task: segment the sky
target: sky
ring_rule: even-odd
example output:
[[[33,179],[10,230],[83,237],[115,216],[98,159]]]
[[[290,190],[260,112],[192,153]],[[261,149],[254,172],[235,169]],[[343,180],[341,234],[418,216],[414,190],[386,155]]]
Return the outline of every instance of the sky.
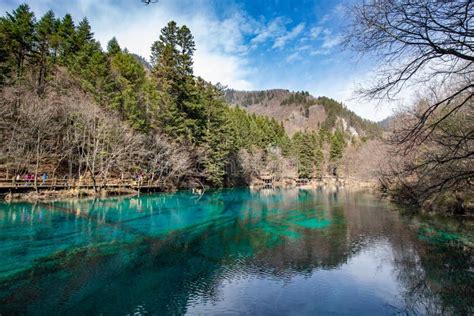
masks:
[[[211,0],[162,0],[146,5],[139,0],[32,0],[27,2],[38,18],[51,8],[58,17],[70,12],[76,22],[87,16],[97,40],[105,47],[108,41],[115,36],[123,48],[149,59],[151,44],[159,38],[160,31],[170,20],[174,20],[180,25],[187,24],[194,36],[196,44],[194,63],[195,74],[213,83],[219,83],[236,90],[257,90],[278,88],[296,91],[307,91],[316,96],[327,96],[344,103],[351,110],[365,118],[378,121],[392,114],[396,105],[358,99],[355,90],[368,84],[377,66],[372,56],[361,56],[344,49],[340,44],[347,27],[348,11],[353,0]],[[0,0],[0,13],[10,12],[25,1]]]

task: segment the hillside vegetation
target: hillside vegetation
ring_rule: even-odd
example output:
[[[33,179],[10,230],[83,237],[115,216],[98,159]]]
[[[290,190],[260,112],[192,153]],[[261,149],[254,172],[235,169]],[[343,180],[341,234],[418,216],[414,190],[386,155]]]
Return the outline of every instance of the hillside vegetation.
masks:
[[[360,117],[356,114],[348,109],[342,104],[330,98],[322,96],[315,98],[306,91],[296,92],[281,89],[257,91],[241,91],[226,89],[224,96],[226,101],[231,104],[239,106],[251,112],[272,117],[282,122],[289,133],[291,134],[297,131],[315,131],[322,129],[333,131],[340,129],[360,137],[366,137],[370,138],[380,136],[383,129],[375,123]]]
[[[160,182],[164,189],[204,185],[215,187],[248,183],[259,172],[267,170],[281,177],[294,172],[294,176],[311,177],[334,171],[339,163],[348,144],[352,146],[364,140],[357,135],[373,135],[369,124],[330,99],[315,99],[315,105],[303,108],[311,114],[312,108],[323,106],[326,118],[319,127],[287,134],[284,128],[285,122],[272,115],[264,116],[226,105],[221,86],[211,84],[193,74],[194,41],[190,30],[171,21],[162,30],[152,47],[151,65],[141,57],[122,49],[116,39],[112,38],[104,51],[95,39],[86,17],[76,25],[69,13],[59,19],[51,10],[38,19],[26,4],[21,6],[0,19],[0,85],[1,89],[0,118],[0,163],[3,176],[34,174],[36,179],[39,174],[46,172],[53,176],[92,180],[94,184],[112,179],[141,177]],[[356,135],[337,122],[340,118],[357,130]],[[271,100],[267,92],[261,92],[265,100]],[[294,101],[289,104],[280,107],[294,107]]]

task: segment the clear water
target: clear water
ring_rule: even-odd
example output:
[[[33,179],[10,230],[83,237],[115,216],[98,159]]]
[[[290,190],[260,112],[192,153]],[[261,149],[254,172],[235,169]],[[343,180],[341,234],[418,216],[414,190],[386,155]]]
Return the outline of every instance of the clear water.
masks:
[[[0,314],[145,315],[187,314],[215,315],[232,314],[263,315],[349,315],[438,314],[464,315],[473,313],[474,301],[473,226],[469,222],[405,216],[385,202],[369,194],[346,191],[272,190],[253,192],[243,188],[209,192],[200,198],[188,193],[144,195],[140,197],[30,204],[26,203],[0,204]]]

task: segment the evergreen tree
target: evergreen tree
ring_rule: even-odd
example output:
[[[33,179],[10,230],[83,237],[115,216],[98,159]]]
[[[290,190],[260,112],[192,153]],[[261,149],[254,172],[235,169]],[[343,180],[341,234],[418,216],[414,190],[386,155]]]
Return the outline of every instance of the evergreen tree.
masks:
[[[78,25],[75,33],[74,40],[74,50],[78,51],[79,50],[87,44],[94,42],[93,34],[91,30],[91,27],[87,18],[84,18]]]
[[[188,28],[184,26],[180,28],[174,21],[170,21],[161,31],[160,39],[152,44],[152,49],[151,59],[153,66],[152,72],[157,83],[159,89],[168,95],[164,97],[167,101],[162,104],[161,114],[164,124],[163,128],[173,137],[175,137],[179,140],[188,140],[192,142],[196,141],[201,137],[202,131],[202,104],[199,100],[199,91],[192,73],[192,55],[194,51],[194,43],[193,38]]]
[[[177,69],[178,56],[177,45],[177,26],[175,21],[171,21],[161,30],[161,34],[158,40],[154,42],[151,48],[151,62],[153,66],[153,72],[160,89],[165,87],[169,89],[174,87],[166,87],[178,80]],[[171,89],[169,92],[172,93]]]
[[[6,17],[2,17],[0,21],[0,28],[2,43],[1,56],[2,54],[2,77],[7,77],[9,72],[14,70],[18,81],[22,76],[26,59],[31,56],[33,48],[34,40],[35,19],[34,15],[27,4],[23,4],[9,14],[8,12]]]
[[[107,46],[107,52],[109,55],[113,55],[117,54],[121,52],[121,49],[117,40],[114,36],[108,43]]]
[[[321,174],[322,165],[324,158],[320,145],[319,137],[316,133],[312,132],[311,133],[305,132],[296,132],[292,139],[293,155],[297,157],[298,161],[298,170],[299,176],[305,178],[309,178],[317,174]]]
[[[193,62],[192,57],[195,50],[195,46],[194,39],[189,29],[186,25],[184,25],[178,29],[177,34],[177,44],[179,48],[178,63],[179,74],[183,77],[189,76],[193,74]]]
[[[60,45],[61,43],[61,38],[59,33],[59,29],[61,25],[61,21],[59,18],[55,18],[54,21],[54,33],[49,37],[50,52],[52,59],[53,63],[56,63]]]
[[[343,132],[339,130],[335,130],[337,131],[332,135],[331,139],[330,156],[330,161],[335,162],[341,158],[342,158],[343,153],[346,143],[345,145],[345,140]]]
[[[304,178],[311,178],[313,171],[313,152],[310,140],[304,132],[298,132],[293,135],[293,139],[294,153],[298,160],[298,171],[299,177]]]
[[[78,53],[72,56],[69,62],[69,67],[71,71],[79,76],[81,84],[85,91],[91,93],[99,104],[104,105],[106,104],[109,98],[113,83],[111,79],[110,69],[106,55],[101,50],[100,45],[96,42],[89,43],[86,43]]]
[[[62,20],[59,25],[57,34],[58,44],[58,48],[60,60],[64,65],[66,63],[68,58],[70,58],[72,54],[76,52],[74,43],[75,27],[73,20],[70,14],[66,14]]]
[[[204,113],[206,118],[202,138],[202,144],[204,154],[201,160],[205,171],[206,179],[210,184],[217,187],[221,187],[223,183],[227,161],[231,144],[227,137],[230,131],[227,118],[225,116],[225,104],[219,97],[221,93],[220,88],[206,83],[201,80],[199,83],[203,88]]]
[[[37,90],[38,94],[43,94],[45,87],[45,83],[50,61],[50,54],[52,47],[55,43],[54,42],[54,36],[56,32],[56,20],[53,11],[49,11],[38,21],[36,28],[36,49],[35,56],[36,62],[38,69]]]
[[[123,119],[128,120],[133,127],[138,130],[145,131],[149,129],[148,118],[149,114],[144,99],[144,85],[146,80],[144,68],[132,55],[124,52],[119,52],[112,56],[111,63],[111,70],[114,75],[114,88],[112,99],[110,103],[111,107],[119,111]]]

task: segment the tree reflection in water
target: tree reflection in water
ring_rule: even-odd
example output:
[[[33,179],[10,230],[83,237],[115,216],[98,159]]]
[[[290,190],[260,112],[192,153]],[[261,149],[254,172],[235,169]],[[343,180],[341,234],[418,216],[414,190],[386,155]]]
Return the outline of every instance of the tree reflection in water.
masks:
[[[405,216],[370,194],[334,188],[330,190],[276,190],[254,191],[239,189],[208,192],[200,199],[186,192],[101,200],[76,200],[43,204],[0,204],[0,247],[7,255],[0,258],[0,313],[132,313],[136,311],[164,314],[237,312],[250,313],[287,313],[304,310],[311,314],[338,311],[343,314],[357,311],[367,313],[394,312],[414,314],[470,314],[473,309],[473,275],[472,236],[467,228],[448,221]]]

